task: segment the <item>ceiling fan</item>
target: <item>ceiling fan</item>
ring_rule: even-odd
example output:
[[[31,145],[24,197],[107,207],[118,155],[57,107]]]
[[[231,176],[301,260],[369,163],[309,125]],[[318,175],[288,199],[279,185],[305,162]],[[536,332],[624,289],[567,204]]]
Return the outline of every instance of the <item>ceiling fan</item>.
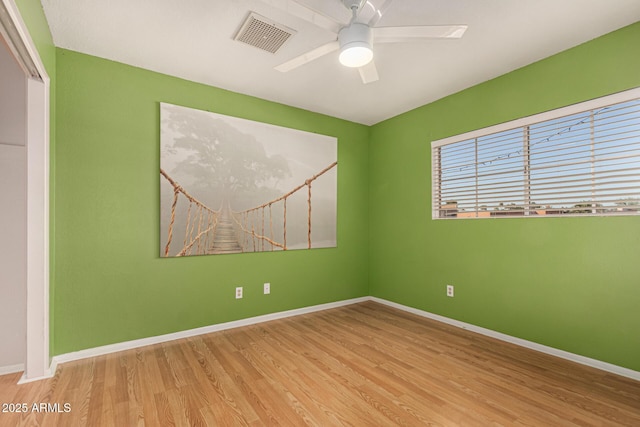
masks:
[[[392,2],[392,0],[381,1],[371,0],[340,0],[352,15],[347,25],[343,24],[340,20],[321,11],[315,11],[332,21],[331,26],[322,25],[336,33],[336,39],[285,62],[275,67],[278,71],[287,72],[335,51],[340,50],[339,60],[342,65],[349,67],[357,68],[364,84],[377,81],[379,77],[373,58],[373,52],[372,47],[374,43],[390,43],[418,41],[428,39],[450,39],[461,38],[467,29],[467,25],[410,26],[390,27],[374,27]],[[376,7],[375,3],[381,3],[381,7]],[[311,21],[318,24],[318,19]]]

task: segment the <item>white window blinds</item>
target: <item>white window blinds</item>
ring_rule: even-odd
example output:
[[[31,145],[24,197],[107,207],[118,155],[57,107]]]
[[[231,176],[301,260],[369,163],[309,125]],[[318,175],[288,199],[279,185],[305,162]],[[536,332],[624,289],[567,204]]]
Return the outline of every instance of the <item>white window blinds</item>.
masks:
[[[619,215],[640,213],[640,88],[630,91],[548,112],[432,143],[432,189],[434,218],[480,218],[516,216]]]

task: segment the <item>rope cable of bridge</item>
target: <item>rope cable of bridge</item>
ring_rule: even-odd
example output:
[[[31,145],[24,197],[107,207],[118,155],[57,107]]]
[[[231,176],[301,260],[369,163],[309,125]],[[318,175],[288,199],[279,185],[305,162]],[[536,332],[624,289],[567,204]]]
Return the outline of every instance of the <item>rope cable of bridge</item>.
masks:
[[[192,247],[201,237],[207,233],[212,230],[212,227],[206,229],[197,235],[195,239],[194,239],[177,254],[176,256],[182,256],[186,255],[187,250],[191,254]]]
[[[198,230],[198,234],[199,236],[202,228],[203,214],[203,210],[201,206],[199,206],[199,213]],[[202,246],[202,240],[200,239],[198,239],[197,253],[200,253]]]
[[[190,202],[189,205],[187,213],[187,218],[186,222],[185,235],[183,241],[183,248],[187,246],[187,241],[188,239],[190,222],[191,214],[192,202]]]
[[[311,198],[312,195],[311,190],[311,181],[307,179],[308,195],[308,245],[308,249],[311,249],[311,229],[312,225],[311,218],[312,211]]]
[[[164,256],[169,256],[171,244],[173,240],[174,229],[176,216],[177,205],[180,193],[189,201],[183,248],[179,251],[177,256],[185,255],[187,250],[192,251],[193,245],[197,242],[198,244],[196,249],[198,254],[206,252],[208,246],[208,242],[214,237],[209,234],[215,234],[219,212],[210,208],[189,193],[166,173],[161,167],[160,173],[169,183],[173,188],[173,198],[171,208],[170,220],[167,233],[167,244],[165,245]],[[205,217],[205,210],[209,219],[207,229],[202,231],[202,224]],[[191,210],[194,203],[198,209],[192,220]],[[198,228],[197,235],[193,237],[196,219],[198,222]],[[205,236],[204,245],[202,240]]]
[[[261,224],[261,235],[264,235],[265,227],[265,214],[264,207],[261,212],[261,219],[262,217]],[[265,240],[261,239],[261,251],[264,251],[264,241]]]
[[[277,246],[278,247],[283,248],[283,245],[270,238],[266,236],[261,236],[257,235],[255,236],[259,238],[265,240],[273,246]],[[246,223],[242,223],[234,216],[233,218],[236,223],[244,233],[245,236],[248,236],[251,232],[245,227]],[[244,219],[244,216],[240,217]],[[248,237],[245,238],[248,239]]]
[[[272,252],[275,246],[287,251],[287,199],[302,188],[307,186],[308,219],[307,241],[309,250],[312,245],[312,183],[337,165],[337,160],[290,191],[272,200],[247,210],[239,212],[232,212],[231,216],[243,232],[244,236],[244,244],[243,251],[247,246],[251,237],[253,251],[264,250],[264,241],[269,242]],[[175,181],[161,168],[160,173],[173,186],[174,192],[167,241],[165,248],[165,256],[169,256],[170,247],[172,240],[176,214],[176,206],[181,192],[189,202],[183,247],[177,256],[185,255],[188,251],[192,255],[194,245],[197,241],[196,254],[206,253],[210,240],[213,242],[221,210],[213,210],[197,199],[189,193]],[[283,244],[276,242],[274,238],[272,204],[283,201]],[[265,209],[268,205],[269,209],[269,238],[265,234]],[[204,216],[204,211],[208,212],[207,227],[203,232],[202,227]],[[192,207],[195,203],[197,211],[192,215]],[[236,214],[241,218],[241,222],[236,219]],[[260,222],[258,210],[260,210],[261,218]],[[196,232],[196,220],[199,224]],[[259,235],[255,230],[260,230]],[[258,246],[256,239],[260,242]]]
[[[307,201],[308,207],[308,234],[307,238],[308,242],[308,248],[311,249],[311,184],[318,178],[337,166],[337,161],[332,163],[316,174],[306,180],[301,184],[294,188],[290,191],[276,198],[262,204],[246,210],[232,213],[239,215],[243,218],[247,218],[249,213],[254,213],[269,206],[270,214],[271,240],[273,240],[272,217],[271,206],[275,203],[283,201],[283,244],[278,246],[283,248],[283,250],[287,250],[287,199],[295,193],[306,186],[308,189]],[[267,236],[257,236],[253,227],[251,231],[248,228],[249,219],[243,221],[245,225],[240,227],[245,233],[245,241],[248,243],[249,233],[253,239],[255,237],[267,240]]]
[[[270,231],[270,236],[273,241],[273,221],[272,208],[272,204],[269,204],[269,213]],[[275,245],[271,244],[271,250],[273,251],[274,246]]]
[[[282,200],[284,200],[283,221],[283,250],[287,250],[287,245],[286,247],[287,241],[287,231],[286,233],[287,227],[286,229],[287,223],[287,199],[286,197]]]
[[[171,209],[170,221],[168,231],[167,243],[166,243],[164,256],[167,257],[169,253],[171,243],[173,235],[173,227],[175,220],[175,212],[179,194],[179,187],[174,186],[174,194]]]
[[[256,219],[255,221],[256,214],[256,211],[254,211],[253,214],[253,219],[251,222],[252,243],[253,250],[254,252],[258,249],[256,247],[255,228]]]

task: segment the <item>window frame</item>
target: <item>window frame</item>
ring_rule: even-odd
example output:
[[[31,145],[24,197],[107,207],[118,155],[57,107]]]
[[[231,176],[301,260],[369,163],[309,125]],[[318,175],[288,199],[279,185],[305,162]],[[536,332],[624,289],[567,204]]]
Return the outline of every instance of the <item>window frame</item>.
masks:
[[[439,164],[440,159],[437,148],[498,133],[522,128],[526,133],[530,126],[572,115],[591,111],[613,105],[635,100],[640,98],[640,87],[577,103],[506,122],[432,141],[431,146],[431,197],[432,219],[478,219],[502,217],[507,218],[539,217],[539,215],[530,215],[528,210],[523,215],[485,216],[470,216],[458,217],[456,208],[450,210],[456,212],[452,215],[441,207],[446,206],[441,203],[440,189],[438,185],[439,181],[437,174],[440,168]],[[626,213],[601,212],[590,214],[576,213],[548,214],[541,217],[613,216],[626,215],[638,215],[640,212]],[[526,193],[529,186],[529,172],[526,171],[523,180],[525,199],[531,196]],[[477,179],[478,175],[476,171],[476,193],[477,191]]]

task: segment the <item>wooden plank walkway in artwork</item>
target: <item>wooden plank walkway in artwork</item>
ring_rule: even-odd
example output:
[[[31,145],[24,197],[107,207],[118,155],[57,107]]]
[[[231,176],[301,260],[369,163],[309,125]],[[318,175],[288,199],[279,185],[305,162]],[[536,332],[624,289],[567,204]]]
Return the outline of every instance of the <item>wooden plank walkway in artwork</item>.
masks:
[[[209,252],[211,254],[221,254],[238,253],[242,252],[242,248],[239,244],[231,216],[228,210],[224,210],[215,229],[214,240]]]

